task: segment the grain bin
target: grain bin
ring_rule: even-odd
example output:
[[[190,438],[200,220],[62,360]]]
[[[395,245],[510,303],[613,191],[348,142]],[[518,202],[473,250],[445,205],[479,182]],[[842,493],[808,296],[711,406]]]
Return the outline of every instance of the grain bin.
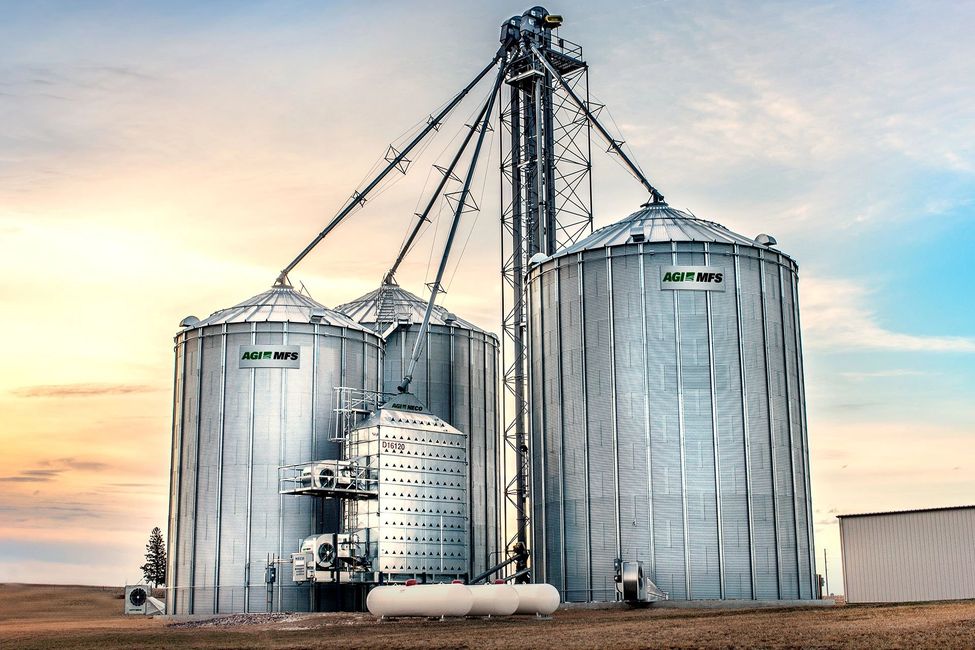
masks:
[[[337,523],[335,506],[316,505],[317,500],[286,497],[279,495],[278,466],[316,459],[338,458],[339,445],[331,440],[335,426],[332,409],[333,389],[336,385],[378,390],[383,341],[371,331],[287,286],[278,286],[204,319],[185,318],[175,339],[174,419],[169,526],[168,614],[264,611],[266,606],[265,569],[269,553],[288,558],[304,538]],[[306,610],[311,606],[308,587],[293,584],[285,571],[279,571],[274,593],[275,609]]]
[[[642,562],[650,578],[673,599],[794,599],[815,597],[815,579],[796,265],[767,235],[754,240],[658,202],[546,258],[537,257],[529,272],[529,313],[534,578],[556,585],[566,601],[615,600],[614,559]]]
[[[437,305],[432,313],[424,354],[417,366],[410,389],[430,411],[467,434],[469,439],[471,515],[471,575],[477,575],[499,561],[500,542],[499,513],[503,509],[498,414],[498,368],[499,342],[497,337],[458,317]],[[386,282],[380,288],[335,309],[384,336],[386,353],[383,368],[383,390],[394,394],[403,377],[428,302],[392,282]]]

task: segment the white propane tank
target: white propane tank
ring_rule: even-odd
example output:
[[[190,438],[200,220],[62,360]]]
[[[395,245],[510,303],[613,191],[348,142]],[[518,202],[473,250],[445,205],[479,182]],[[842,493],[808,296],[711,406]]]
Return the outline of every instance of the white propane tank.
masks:
[[[513,589],[517,592],[519,599],[519,604],[515,614],[537,614],[545,616],[552,614],[558,608],[560,601],[560,596],[558,591],[554,586],[542,583],[534,584],[514,584]]]
[[[467,585],[473,597],[473,605],[467,616],[507,616],[515,613],[519,605],[519,596],[515,588],[507,584],[486,584],[484,585]]]
[[[376,587],[369,592],[366,605],[370,613],[379,617],[441,617],[445,616],[460,617],[467,615],[471,610],[474,600],[470,589],[464,584],[427,584],[406,586],[402,585]]]

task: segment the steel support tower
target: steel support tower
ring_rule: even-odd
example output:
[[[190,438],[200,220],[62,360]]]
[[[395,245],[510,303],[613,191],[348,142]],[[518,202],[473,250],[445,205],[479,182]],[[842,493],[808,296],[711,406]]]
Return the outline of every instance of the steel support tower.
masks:
[[[591,139],[589,114],[574,102],[570,90],[588,106],[588,67],[583,59],[581,47],[552,33],[561,23],[561,17],[549,15],[543,7],[535,7],[502,25],[501,41],[506,47],[509,64],[506,80],[507,102],[500,115],[502,147],[501,176],[503,367],[503,398],[504,438],[512,458],[506,463],[505,498],[515,517],[514,534],[507,534],[509,553],[515,556],[515,573],[518,581],[530,581],[528,545],[530,520],[529,487],[531,460],[529,445],[527,318],[524,278],[530,258],[540,253],[548,255],[592,232]]]

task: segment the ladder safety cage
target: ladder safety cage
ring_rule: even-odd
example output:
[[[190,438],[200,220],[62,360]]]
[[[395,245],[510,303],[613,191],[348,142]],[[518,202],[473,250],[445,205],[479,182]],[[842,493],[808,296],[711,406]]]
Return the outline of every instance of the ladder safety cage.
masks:
[[[334,442],[347,443],[349,434],[366,418],[374,412],[394,394],[352,387],[335,387],[332,398],[333,410],[335,416],[335,427],[330,440]]]

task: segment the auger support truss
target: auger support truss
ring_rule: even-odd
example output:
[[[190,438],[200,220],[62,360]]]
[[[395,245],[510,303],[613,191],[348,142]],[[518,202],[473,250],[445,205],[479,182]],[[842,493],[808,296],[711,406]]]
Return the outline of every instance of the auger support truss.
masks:
[[[289,286],[288,274],[337,226],[358,206],[364,204],[370,194],[392,170],[396,170],[405,173],[409,153],[432,132],[438,129],[446,117],[468,94],[480,81],[504,56],[503,46],[491,62],[443,108],[435,116],[431,116],[426,126],[400,151],[390,147],[386,156],[387,165],[361,190],[354,192],[344,206],[325,227],[280,273],[275,282],[276,286]]]

